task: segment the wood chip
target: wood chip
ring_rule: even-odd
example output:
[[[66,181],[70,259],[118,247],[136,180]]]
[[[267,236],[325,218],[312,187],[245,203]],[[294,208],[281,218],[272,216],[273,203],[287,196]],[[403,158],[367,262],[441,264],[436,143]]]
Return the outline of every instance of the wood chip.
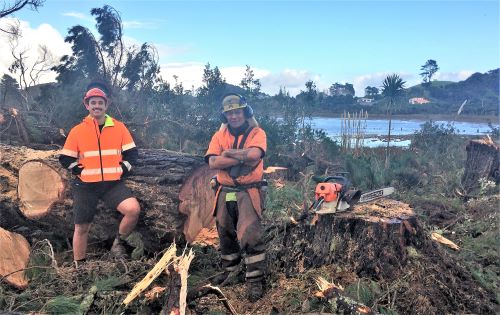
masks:
[[[434,231],[431,235],[431,239],[447,246],[455,250],[459,250],[460,249],[458,245],[439,234],[435,232]]]

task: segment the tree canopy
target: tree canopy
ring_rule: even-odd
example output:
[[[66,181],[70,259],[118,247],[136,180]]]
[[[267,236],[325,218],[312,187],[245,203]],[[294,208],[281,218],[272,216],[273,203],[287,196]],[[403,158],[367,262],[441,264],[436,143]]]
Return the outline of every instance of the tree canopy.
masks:
[[[422,73],[421,71],[420,75],[423,79],[423,83],[430,83],[433,75],[439,70],[439,68],[436,61],[431,59],[429,59],[425,64],[421,66]]]

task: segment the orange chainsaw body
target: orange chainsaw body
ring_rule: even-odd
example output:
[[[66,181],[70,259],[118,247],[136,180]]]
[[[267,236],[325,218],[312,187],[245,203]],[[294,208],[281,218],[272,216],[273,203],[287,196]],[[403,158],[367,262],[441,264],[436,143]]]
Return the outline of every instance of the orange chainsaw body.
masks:
[[[323,196],[324,202],[329,202],[337,200],[341,191],[343,186],[341,184],[337,183],[324,182],[322,183],[317,184],[315,191],[315,199],[318,200]]]

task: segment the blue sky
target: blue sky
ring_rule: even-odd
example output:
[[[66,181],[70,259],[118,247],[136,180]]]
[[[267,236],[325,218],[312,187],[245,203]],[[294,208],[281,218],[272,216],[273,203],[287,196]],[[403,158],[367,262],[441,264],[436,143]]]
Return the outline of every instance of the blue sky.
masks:
[[[499,1],[277,1],[77,1],[47,0],[37,13],[24,9],[15,15],[38,41],[52,44],[55,56],[68,51],[61,41],[70,27],[79,24],[92,28],[95,23],[90,17],[90,9],[108,4],[120,12],[124,25],[124,33],[129,43],[151,42],[158,48],[163,78],[173,82],[172,75],[176,73],[187,88],[200,86],[203,66],[208,62],[213,66],[218,66],[229,83],[237,84],[243,76],[245,65],[250,65],[261,80],[263,91],[273,94],[283,85],[293,94],[303,89],[307,80],[314,80],[321,91],[336,82],[354,84],[357,96],[363,96],[366,85],[379,86],[387,74],[398,73],[411,85],[420,82],[420,67],[429,59],[435,59],[440,67],[436,79],[456,81],[464,79],[473,72],[483,72],[500,67],[500,48]],[[1,54],[0,73],[8,62],[8,55]],[[12,19],[2,19],[4,24]]]

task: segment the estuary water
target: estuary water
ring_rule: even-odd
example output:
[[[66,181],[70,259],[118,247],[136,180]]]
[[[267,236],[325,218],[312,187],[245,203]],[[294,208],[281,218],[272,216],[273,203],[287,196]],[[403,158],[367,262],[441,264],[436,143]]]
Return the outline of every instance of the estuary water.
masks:
[[[364,146],[372,147],[383,146],[387,144],[381,137],[387,136],[389,121],[384,119],[368,119],[366,123]],[[449,123],[455,128],[457,133],[463,135],[485,135],[492,132],[487,123],[478,122],[438,121],[434,123],[447,125]],[[335,118],[313,117],[312,122],[312,128],[324,130],[328,136],[335,140],[340,140],[342,118]],[[398,136],[411,135],[422,128],[420,127],[427,121],[408,119],[409,120],[397,119],[392,119],[391,136]],[[398,146],[409,146],[411,140],[391,139],[391,145]],[[492,124],[497,128],[500,124]]]

